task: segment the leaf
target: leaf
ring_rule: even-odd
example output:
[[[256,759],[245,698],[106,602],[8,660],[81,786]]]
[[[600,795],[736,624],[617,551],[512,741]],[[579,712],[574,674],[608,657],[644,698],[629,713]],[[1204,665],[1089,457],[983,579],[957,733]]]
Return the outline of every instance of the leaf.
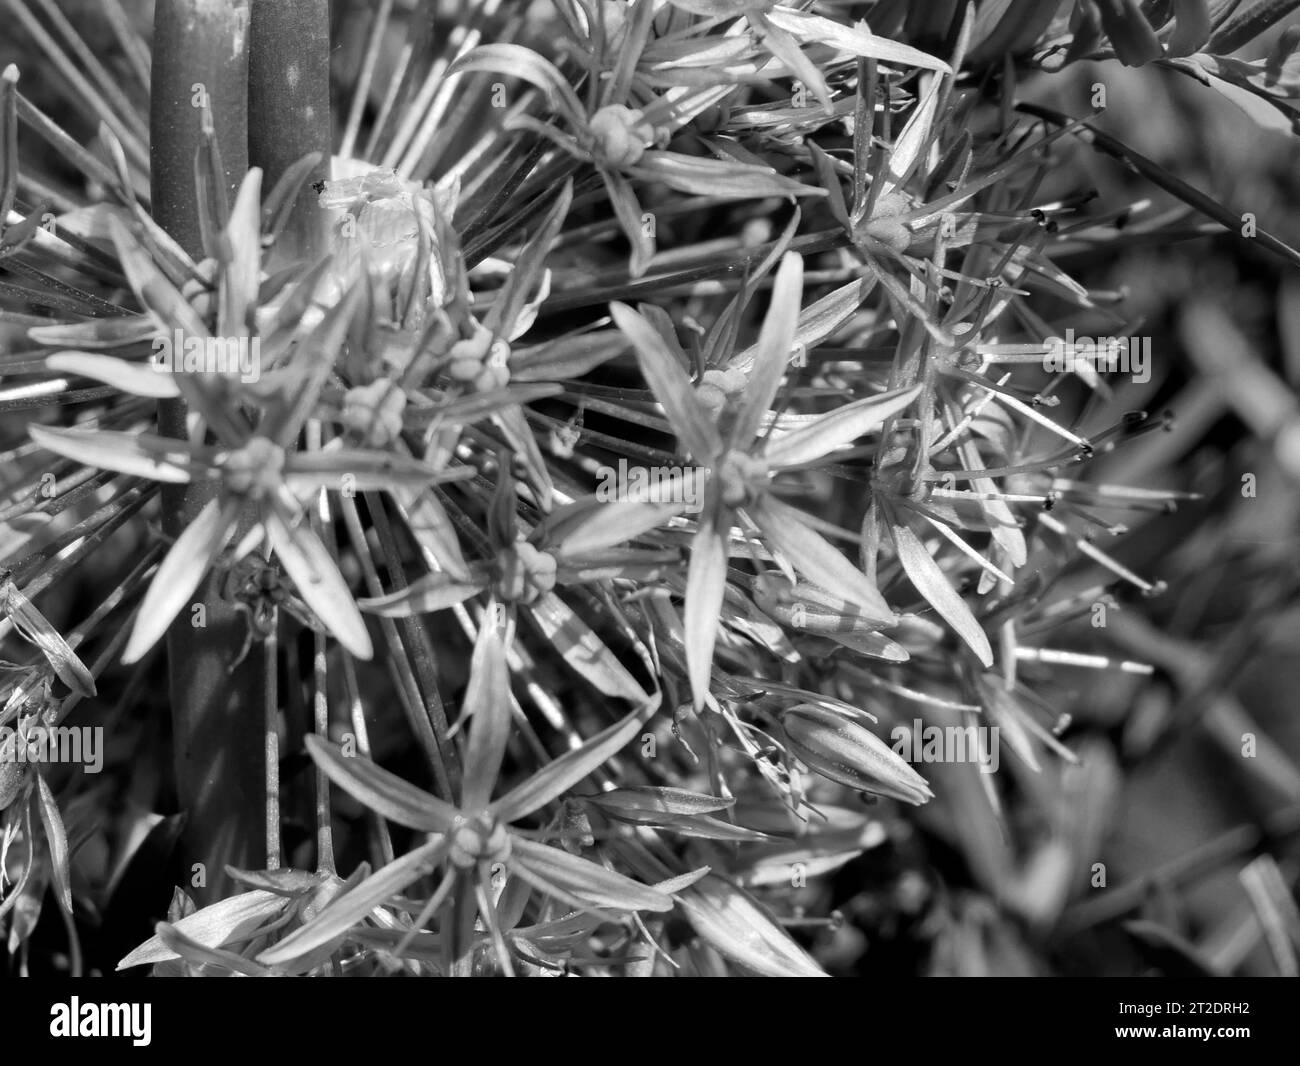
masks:
[[[326,547],[312,530],[303,524],[291,525],[277,505],[265,509],[263,520],[270,543],[302,598],[346,649],[358,659],[369,660],[373,654],[373,646],[364,621],[341,574]]]
[[[707,701],[712,663],[727,581],[731,510],[723,507],[711,485],[691,547],[685,596],[684,615],[687,668],[696,710],[702,709]]]
[[[688,508],[685,502],[655,502],[616,499],[604,502],[592,501],[595,505],[584,515],[564,526],[556,539],[547,538],[547,545],[568,558],[626,543],[664,524],[671,518],[681,514]]]
[[[121,359],[77,351],[65,351],[46,357],[45,364],[52,371],[90,378],[115,387],[129,394],[148,398],[167,399],[180,397],[180,391],[171,375],[151,364],[132,363]]]
[[[957,593],[942,570],[917,536],[905,523],[893,518],[890,524],[890,530],[899,561],[908,577],[917,590],[949,624],[975,654],[985,668],[992,667],[993,657],[988,639],[963,597]]]
[[[779,435],[774,434],[762,456],[773,468],[796,466],[815,461],[864,434],[879,427],[887,420],[910,406],[923,390],[921,385],[884,393],[846,404],[806,425]]]
[[[340,447],[293,453],[286,464],[285,479],[299,496],[318,488],[342,489],[345,476],[351,479],[348,484],[353,491],[372,491],[391,490],[400,484],[417,490],[444,477],[433,467],[410,456],[389,452],[379,452]]]
[[[221,900],[172,923],[173,927],[193,942],[212,948],[249,939],[259,930],[279,917],[290,902],[282,896],[264,890],[254,890]],[[128,954],[117,965],[118,971],[139,965],[154,964],[176,959],[180,956],[155,935]]]
[[[827,18],[781,6],[768,12],[766,18],[802,41],[820,43],[865,59],[875,59],[881,62],[951,73],[951,68],[946,62],[919,50],[872,34],[862,21],[850,27]]]
[[[735,805],[735,799],[717,797],[673,787],[643,786],[631,786],[580,798],[584,801],[615,817],[634,819],[664,815],[695,815],[708,814],[727,809]]]
[[[803,288],[803,260],[797,253],[785,253],[774,281],[769,307],[756,345],[754,362],[747,387],[742,397],[729,439],[732,448],[746,447],[758,431],[779,391],[781,381],[792,356]]]
[[[345,756],[339,746],[312,734],[304,738],[307,750],[314,762],[333,782],[366,807],[392,822],[420,831],[444,833],[449,831],[460,813],[450,804],[412,785],[367,759]]]
[[[496,629],[485,621],[481,624],[470,665],[470,674],[463,702],[460,723],[470,721],[469,738],[465,750],[461,802],[462,810],[468,815],[477,813],[487,807],[495,787],[511,730],[510,687],[504,652]]]
[[[891,626],[896,620],[896,616],[872,581],[852,564],[833,546],[803,521],[800,511],[776,499],[768,494],[747,510],[773,545],[787,557],[791,565],[815,584],[833,590],[862,610],[870,620]]]
[[[696,195],[741,199],[751,199],[769,196],[826,196],[826,190],[781,175],[769,167],[697,157],[674,152],[650,150],[644,153],[636,165],[627,168],[633,175],[644,180],[660,181],[674,189]]]
[[[445,572],[436,572],[424,576],[404,588],[382,596],[357,600],[357,605],[364,611],[387,617],[406,617],[443,610],[460,603],[484,590],[485,580],[462,581]]]
[[[53,794],[43,774],[36,773],[40,804],[40,817],[50,853],[52,875],[59,905],[68,916],[72,915],[72,901],[70,877],[70,855],[66,830]]]
[[[188,338],[207,338],[209,333],[200,316],[154,263],[149,253],[123,221],[116,216],[108,216],[109,230],[124,272],[140,304],[153,315],[162,332],[169,336],[178,329]]]
[[[1154,31],[1140,9],[1139,0],[1105,0],[1097,5],[1104,29],[1120,61],[1126,66],[1137,67],[1158,59],[1164,54]]]
[[[545,592],[525,608],[525,614],[560,654],[561,658],[579,675],[605,695],[640,705],[651,698],[595,632],[562,600],[552,592]]]
[[[882,177],[877,203],[902,187],[922,161],[921,153],[930,142],[930,133],[935,117],[943,81],[941,77],[931,76],[924,94],[904,128],[895,141],[888,157],[888,173]]]
[[[389,493],[396,502],[409,530],[429,563],[463,581],[470,581],[471,574],[461,552],[456,532],[444,508],[431,490],[417,491],[406,485],[398,485]]]
[[[866,276],[838,288],[800,311],[794,342],[807,350],[813,349],[859,309],[876,286],[875,276]],[[745,370],[751,367],[757,354],[757,345],[735,355],[729,362],[729,366]]]
[[[501,290],[497,294],[482,325],[496,338],[511,336],[517,319],[529,296],[541,282],[545,260],[568,212],[572,199],[572,179],[568,179],[562,187],[559,194],[533,236],[515,257],[514,267]]]
[[[635,711],[588,740],[581,747],[567,752],[547,765],[489,806],[489,811],[505,822],[512,822],[528,815],[556,798],[581,781],[625,746],[658,709],[661,698],[656,694]]]
[[[835,107],[832,93],[818,65],[805,54],[796,39],[769,19],[757,14],[753,19],[755,27],[763,33],[763,44],[790,72],[800,82],[816,96],[827,116],[834,115]]]
[[[28,338],[39,344],[51,347],[70,347],[80,349],[114,348],[149,341],[157,336],[157,325],[150,315],[141,314],[97,319],[80,322],[31,327],[27,332]]]
[[[192,966],[217,967],[252,977],[274,976],[271,972],[236,953],[218,948],[209,948],[186,936],[173,925],[165,921],[157,923],[155,930],[158,937],[167,948],[175,952]]]
[[[37,647],[49,663],[56,676],[73,691],[87,698],[96,696],[96,685],[93,676],[68,642],[13,582],[6,572],[0,578],[0,613],[7,617],[25,640]]]
[[[161,638],[172,621],[190,599],[212,562],[231,534],[240,506],[236,499],[224,503],[214,498],[208,502],[185,528],[159,566],[137,613],[135,624],[123,655],[123,663],[135,663]]]
[[[422,845],[377,871],[354,888],[337,896],[310,921],[280,942],[257,957],[257,962],[269,967],[289,968],[309,954],[344,937],[357,924],[383,903],[435,869],[450,845],[448,837]]]
[[[110,470],[163,483],[186,484],[206,473],[205,468],[194,462],[188,453],[184,442],[143,434],[104,430],[85,430],[33,425],[27,427],[29,435],[42,448],[91,467]]]
[[[561,111],[568,122],[576,129],[584,126],[586,111],[573,89],[556,67],[536,52],[515,44],[496,43],[478,47],[459,57],[447,70],[443,78],[444,82],[457,74],[475,71],[504,74],[527,81],[541,89],[547,96],[550,103]]]
[[[778,977],[824,977],[829,976],[777,925],[760,908],[747,893],[715,875],[710,875],[679,895],[678,899],[690,922],[702,939],[730,960],[761,976]]]
[[[226,227],[226,247],[230,257],[220,275],[218,333],[226,337],[246,335],[249,308],[255,306],[258,297],[261,263],[261,168],[251,167],[241,181]]]
[[[679,441],[691,455],[701,462],[707,462],[721,453],[722,443],[715,423],[697,397],[691,382],[659,334],[644,317],[626,305],[616,302],[611,304],[611,312],[617,326],[632,342],[643,377],[662,406]]]
[[[669,911],[675,906],[672,898],[661,892],[568,852],[512,835],[511,846],[511,865],[519,864],[539,878],[599,907],[627,910]]]
[[[1175,57],[1189,55],[1199,51],[1208,41],[1212,32],[1212,23],[1208,0],[1171,0],[1175,21],[1175,29],[1168,45],[1168,54]]]
[[[625,176],[609,167],[600,167],[600,174],[605,184],[611,206],[631,250],[628,274],[635,279],[643,276],[655,254],[655,244],[653,227],[646,224],[648,220],[644,213],[631,183]]]
[[[597,332],[562,338],[532,347],[513,349],[510,360],[511,380],[521,382],[556,381],[580,378],[628,348],[627,341],[621,334],[611,329]]]

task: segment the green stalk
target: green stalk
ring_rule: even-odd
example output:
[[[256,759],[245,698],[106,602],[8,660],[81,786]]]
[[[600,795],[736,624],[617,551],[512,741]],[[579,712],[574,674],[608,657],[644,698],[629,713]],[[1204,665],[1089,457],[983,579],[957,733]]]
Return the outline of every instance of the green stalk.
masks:
[[[188,817],[181,845],[182,883],[201,903],[222,897],[228,885],[225,865],[248,866],[261,855],[264,834],[262,716],[263,670],[256,654],[235,666],[246,628],[244,617],[220,594],[221,575],[213,573],[201,584],[195,605],[203,607],[205,625],[196,628],[192,612],[184,610],[167,635],[175,767],[179,804]],[[221,151],[227,195],[232,198],[247,168],[247,98],[249,9],[247,0],[171,0],[156,5],[150,115],[151,194],[155,219],[196,260],[203,256],[194,163],[202,138],[201,101],[205,95]],[[210,487],[164,485],[162,492],[164,530],[174,538],[184,530],[212,494]],[[157,416],[162,434],[185,437],[185,405],[178,401],[162,401]]]
[[[263,192],[270,192],[309,154],[318,159],[311,171],[294,174],[288,219],[263,264],[270,271],[319,259],[326,247],[325,213],[320,209],[315,184],[329,178],[332,138],[330,102],[329,0],[252,0],[248,79],[248,144],[250,165],[262,169]],[[267,683],[264,725],[267,862],[273,869],[280,861],[277,685]],[[322,771],[315,771],[318,808],[318,866],[333,871],[333,851],[329,828],[328,783]],[[275,636],[266,643],[266,668],[274,677]],[[319,733],[327,733],[327,708],[318,705],[315,725]],[[323,654],[316,661],[318,684],[324,671]]]
[[[329,70],[329,0],[252,0],[252,29],[249,60],[249,121],[248,138],[250,165],[263,169],[263,188],[269,192],[292,166],[310,153],[318,153],[320,162],[302,180],[295,195],[289,220],[274,248],[270,270],[303,259],[316,260],[324,250],[325,224],[312,184],[328,178],[332,139]]]

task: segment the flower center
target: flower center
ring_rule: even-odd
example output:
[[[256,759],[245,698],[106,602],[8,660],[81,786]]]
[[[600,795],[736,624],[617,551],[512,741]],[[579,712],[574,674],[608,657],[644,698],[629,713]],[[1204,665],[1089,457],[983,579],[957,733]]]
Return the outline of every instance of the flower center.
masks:
[[[471,868],[480,862],[504,862],[510,856],[510,838],[504,826],[486,813],[473,819],[459,818],[451,830],[452,840],[449,856],[453,864],[460,868]]]
[[[766,486],[768,471],[767,462],[738,450],[730,450],[723,458],[715,472],[719,482],[722,502],[730,507],[738,507],[752,501]]]
[[[554,556],[525,541],[521,541],[501,551],[497,558],[497,577],[494,591],[498,598],[505,602],[517,602],[530,603],[543,593],[551,590],[555,586],[557,564]]]
[[[233,493],[257,499],[273,491],[279,484],[286,459],[284,450],[266,437],[254,437],[241,449],[231,452],[221,464],[226,486]]]
[[[654,139],[654,129],[645,119],[643,112],[620,105],[609,105],[597,111],[588,122],[588,129],[593,139],[596,153],[606,162],[613,166],[628,166],[638,162],[648,146]]]

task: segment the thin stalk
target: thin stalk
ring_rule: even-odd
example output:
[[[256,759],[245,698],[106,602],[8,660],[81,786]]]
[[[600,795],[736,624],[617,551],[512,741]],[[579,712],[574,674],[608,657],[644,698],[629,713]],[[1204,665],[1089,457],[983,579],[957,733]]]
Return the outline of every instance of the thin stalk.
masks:
[[[329,178],[332,139],[329,70],[329,0],[252,0],[248,98],[249,115],[248,142],[250,165],[263,169],[263,188],[272,189],[287,170],[309,153],[319,153],[319,163],[304,179],[294,198],[289,220],[274,248],[268,270],[306,258],[315,261],[324,248],[325,214],[319,207],[313,184]]]
[[[186,887],[203,902],[220,898],[227,886],[226,864],[248,867],[261,850],[264,833],[262,716],[263,682],[261,665],[253,655],[236,667],[246,621],[221,595],[219,575],[211,574],[199,588],[193,610],[184,610],[167,634],[178,803],[188,816],[178,859]],[[151,198],[154,218],[196,261],[203,253],[194,165],[202,140],[202,115],[208,111],[220,143],[227,195],[232,198],[247,169],[247,84],[249,9],[247,0],[175,0],[155,6],[150,127]],[[210,496],[211,488],[167,485],[162,490],[164,532],[179,537]],[[161,401],[158,414],[160,432],[180,439],[186,436],[186,408],[181,401]]]

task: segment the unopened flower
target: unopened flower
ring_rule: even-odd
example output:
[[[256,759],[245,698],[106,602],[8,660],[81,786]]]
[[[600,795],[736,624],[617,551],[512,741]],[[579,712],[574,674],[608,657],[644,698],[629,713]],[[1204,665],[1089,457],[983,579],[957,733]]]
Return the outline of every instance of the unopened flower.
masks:
[[[842,714],[811,704],[799,704],[781,716],[790,751],[811,768],[829,779],[852,788],[918,805],[934,797],[926,781],[882,741],[867,729]]]
[[[588,124],[588,131],[595,143],[597,153],[612,166],[628,166],[638,162],[646,150],[655,141],[655,130],[641,111],[616,104],[603,107],[592,116]]]
[[[354,387],[345,394],[340,419],[347,429],[358,435],[363,445],[371,447],[386,447],[400,437],[403,427],[402,416],[407,404],[406,393],[391,381],[382,379],[367,385]]]

